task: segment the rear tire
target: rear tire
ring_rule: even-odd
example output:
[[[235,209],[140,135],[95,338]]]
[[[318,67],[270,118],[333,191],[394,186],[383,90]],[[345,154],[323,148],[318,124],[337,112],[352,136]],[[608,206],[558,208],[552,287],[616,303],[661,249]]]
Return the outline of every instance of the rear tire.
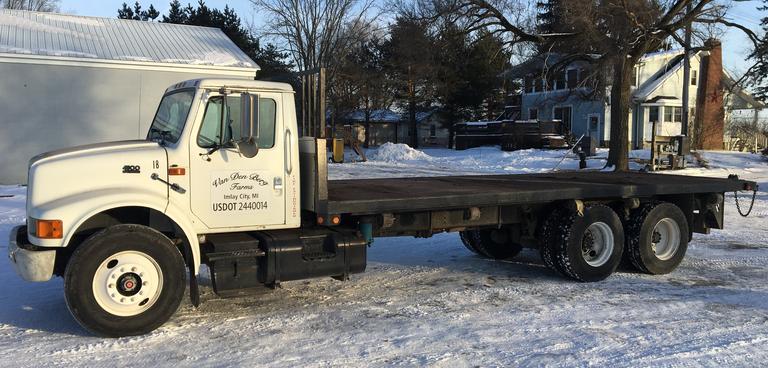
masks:
[[[125,224],[112,226],[89,237],[74,252],[67,265],[64,277],[65,298],[69,310],[80,325],[94,334],[106,337],[118,337],[145,334],[164,324],[177,310],[185,291],[186,267],[180,252],[165,235],[146,226]]]
[[[576,213],[568,211],[555,223],[547,240],[551,250],[555,269],[569,277],[584,282],[593,282],[605,279],[615,271],[621,261],[624,242],[623,228],[620,219],[612,209],[604,205],[590,205],[584,211],[584,215],[580,216]]]
[[[509,236],[504,229],[483,229],[481,230],[466,230],[460,232],[460,236],[463,243],[470,251],[487,258],[496,259],[511,259],[518,255],[522,250],[522,246],[508,239]]]
[[[645,273],[657,275],[670,273],[680,264],[686,253],[689,240],[689,232],[687,220],[681,209],[672,203],[656,202],[645,205],[632,211],[625,225],[626,231],[626,257],[637,270]]]
[[[539,252],[542,259],[546,266],[550,269],[557,272],[566,277],[568,277],[567,273],[563,270],[559,268],[556,257],[555,249],[556,249],[553,239],[554,233],[556,228],[571,215],[569,211],[563,208],[555,208],[544,221],[541,227],[538,238],[539,240]]]

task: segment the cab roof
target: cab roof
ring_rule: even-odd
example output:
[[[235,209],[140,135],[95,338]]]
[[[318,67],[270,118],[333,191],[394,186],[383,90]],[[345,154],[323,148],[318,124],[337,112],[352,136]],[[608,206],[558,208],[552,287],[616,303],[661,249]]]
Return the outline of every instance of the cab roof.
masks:
[[[186,88],[217,89],[224,87],[230,89],[267,90],[282,92],[294,92],[293,87],[289,84],[285,83],[254,80],[227,78],[201,78],[183,81],[175,84],[166,89],[166,93],[179,89]]]

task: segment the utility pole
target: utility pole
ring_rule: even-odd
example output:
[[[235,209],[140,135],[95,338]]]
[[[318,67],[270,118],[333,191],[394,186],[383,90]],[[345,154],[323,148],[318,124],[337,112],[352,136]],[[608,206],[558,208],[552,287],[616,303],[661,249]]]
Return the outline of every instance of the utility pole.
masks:
[[[689,112],[690,80],[691,82],[690,74],[691,68],[690,63],[691,35],[692,31],[691,23],[685,26],[684,45],[684,57],[683,66],[684,74],[683,79],[684,79],[682,95],[682,125],[681,134],[684,136],[688,136],[689,130]],[[689,13],[693,11],[692,1],[687,4],[687,12]]]

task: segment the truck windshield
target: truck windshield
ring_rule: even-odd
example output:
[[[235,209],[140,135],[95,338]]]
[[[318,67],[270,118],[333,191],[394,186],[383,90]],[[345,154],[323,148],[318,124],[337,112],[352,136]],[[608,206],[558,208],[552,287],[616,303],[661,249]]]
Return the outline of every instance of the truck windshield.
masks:
[[[164,96],[160,103],[155,117],[150,128],[147,138],[149,140],[155,140],[164,142],[177,143],[183,130],[191,105],[196,90],[181,90],[170,93]]]

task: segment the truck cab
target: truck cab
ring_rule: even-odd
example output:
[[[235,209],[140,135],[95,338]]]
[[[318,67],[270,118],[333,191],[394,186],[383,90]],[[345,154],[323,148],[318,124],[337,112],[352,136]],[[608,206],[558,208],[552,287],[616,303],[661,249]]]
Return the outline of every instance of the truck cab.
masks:
[[[196,79],[175,84],[165,91],[145,140],[102,143],[48,152],[35,157],[29,162],[27,208],[27,225],[13,229],[11,257],[20,275],[30,281],[46,281],[54,275],[66,275],[69,260],[86,239],[111,226],[122,224],[142,225],[172,239],[193,275],[199,271],[201,261],[201,241],[206,243],[206,235],[298,228],[301,220],[299,189],[300,179],[296,114],[293,89],[287,84],[248,80]]]

